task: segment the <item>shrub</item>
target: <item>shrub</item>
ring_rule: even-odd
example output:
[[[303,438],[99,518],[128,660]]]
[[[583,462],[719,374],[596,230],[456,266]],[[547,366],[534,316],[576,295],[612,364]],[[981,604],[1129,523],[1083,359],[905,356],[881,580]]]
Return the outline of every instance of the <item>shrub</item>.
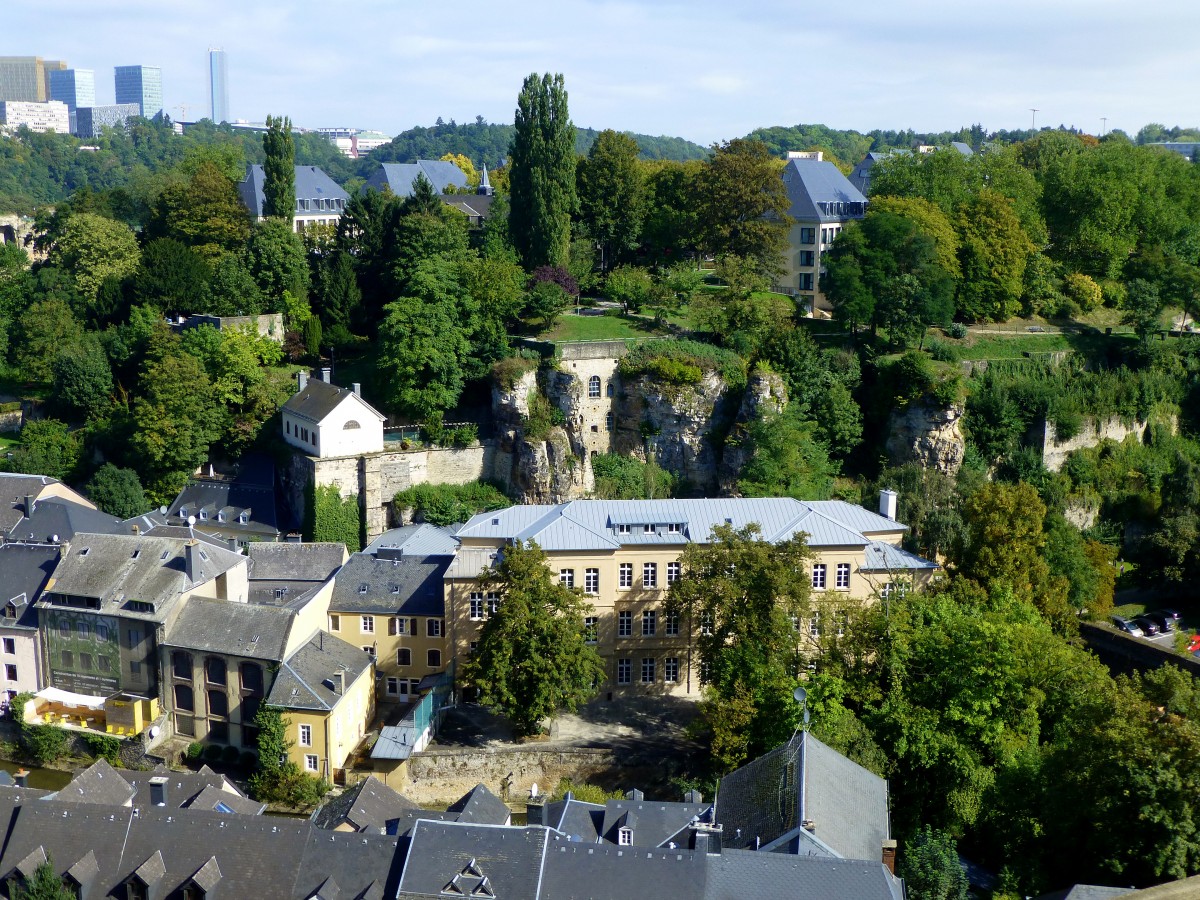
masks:
[[[97,759],[102,758],[114,766],[119,764],[120,758],[120,741],[110,736],[83,732],[82,739],[92,757]]]
[[[673,476],[653,462],[643,462],[634,457],[606,453],[595,456],[592,461],[595,478],[595,496],[604,499],[660,499],[672,496],[675,484]]]
[[[507,507],[511,502],[498,487],[491,483],[479,481],[461,485],[443,484],[423,484],[414,486],[396,494],[393,500],[397,508],[413,507],[418,518],[431,524],[445,526],[458,522],[464,522],[477,513]]]
[[[239,763],[242,755],[236,746],[227,746],[222,753],[222,760],[226,765],[235,766]]]
[[[528,351],[524,351],[522,355],[506,357],[495,362],[492,367],[492,377],[496,384],[504,391],[511,391],[525,374],[537,368],[538,358],[527,355]]]
[[[539,389],[529,395],[529,413],[523,420],[523,429],[527,439],[535,441],[545,440],[549,435],[551,428],[565,424],[565,415],[562,411],[553,405]]]
[[[1100,306],[1104,299],[1101,287],[1089,276],[1078,273],[1073,273],[1066,276],[1063,281],[1063,289],[1066,296],[1084,311],[1091,311]]]
[[[250,750],[245,750],[240,757],[240,766],[247,771],[253,771],[257,765],[258,759],[257,753]]]
[[[958,362],[960,355],[958,348],[947,342],[936,339],[929,339],[926,344],[927,351],[932,358],[938,361],[949,363]]]
[[[57,760],[66,754],[67,746],[67,736],[64,730],[54,725],[28,725],[21,728],[21,746],[25,753],[41,766]]]
[[[356,552],[362,547],[362,520],[357,495],[352,495],[344,499],[335,485],[313,487],[309,509],[309,526],[307,530],[312,541],[343,543],[351,553]]]
[[[194,761],[200,759],[204,751],[204,745],[198,741],[194,741],[188,745],[186,752],[186,759]]]
[[[966,338],[969,332],[967,327],[964,323],[954,322],[945,330],[949,337],[961,340]]]
[[[603,787],[589,783],[576,783],[565,777],[559,781],[550,801],[558,801],[563,799],[569,791],[577,801],[601,805],[611,799],[621,799],[624,795],[619,791],[607,791]]]
[[[747,366],[745,360],[731,351],[693,340],[653,340],[634,345],[620,362],[618,368],[621,375],[630,378],[646,374],[672,384],[696,383],[704,372],[717,372],[731,389],[741,389],[746,383]]]
[[[205,747],[204,752],[204,758],[207,762],[214,763],[218,762],[221,758],[223,753],[223,748],[215,744],[210,744]]]

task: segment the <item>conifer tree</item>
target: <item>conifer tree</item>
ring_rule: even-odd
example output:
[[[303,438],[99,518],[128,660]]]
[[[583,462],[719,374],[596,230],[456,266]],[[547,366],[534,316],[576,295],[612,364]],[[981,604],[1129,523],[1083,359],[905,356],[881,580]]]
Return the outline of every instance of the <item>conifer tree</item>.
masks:
[[[263,134],[263,145],[266,156],[264,164],[264,216],[284,218],[291,224],[293,220],[296,203],[294,158],[295,154],[290,118],[267,116],[268,131]]]

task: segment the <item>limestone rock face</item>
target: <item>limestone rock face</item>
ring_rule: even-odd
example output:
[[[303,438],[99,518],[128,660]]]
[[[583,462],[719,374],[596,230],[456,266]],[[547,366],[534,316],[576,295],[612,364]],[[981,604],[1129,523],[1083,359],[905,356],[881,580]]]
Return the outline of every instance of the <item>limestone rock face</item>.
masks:
[[[719,475],[722,494],[736,495],[739,475],[750,458],[750,453],[744,437],[747,426],[756,421],[782,412],[788,401],[786,387],[781,376],[774,373],[756,371],[751,374],[739,407],[734,427],[725,446],[721,461]]]
[[[889,422],[889,430],[886,448],[893,466],[915,462],[926,468],[932,468],[951,476],[957,475],[965,454],[965,438],[960,427],[964,409],[960,406],[942,407],[925,398],[910,404],[906,409],[893,412]]]
[[[537,371],[533,368],[519,377],[510,391],[495,383],[492,387],[492,410],[497,429],[502,432],[510,429],[519,428],[529,412],[529,400],[537,385]]]

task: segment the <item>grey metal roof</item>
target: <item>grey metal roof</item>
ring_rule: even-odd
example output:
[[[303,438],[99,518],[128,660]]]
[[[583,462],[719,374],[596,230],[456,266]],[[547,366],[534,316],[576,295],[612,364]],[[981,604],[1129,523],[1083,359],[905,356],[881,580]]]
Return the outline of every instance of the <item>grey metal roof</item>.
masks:
[[[614,844],[618,843],[617,829],[631,826],[633,847],[659,847],[669,842],[686,843],[689,824],[696,818],[706,818],[706,814],[711,812],[712,804],[697,804],[663,801],[636,801],[624,799],[607,801],[600,834],[603,839]]]
[[[318,424],[322,421],[335,409],[349,398],[353,398],[351,402],[356,402],[381,421],[386,418],[352,390],[327,383],[318,378],[310,377],[304,389],[293,394],[285,403],[283,409],[296,416]]]
[[[969,145],[964,142],[956,141],[951,142],[951,147],[965,157],[970,157],[974,155],[974,150]]]
[[[938,568],[938,564],[902,549],[883,542],[873,542],[866,547],[864,564],[860,568],[864,571],[882,571],[929,570]]]
[[[330,580],[342,565],[347,556],[345,544],[329,542],[297,543],[274,543],[258,542],[247,545],[246,552],[249,559],[249,577],[252,582],[258,580],[310,582],[320,584]]]
[[[119,534],[128,534],[129,530],[118,518],[63,498],[49,498],[34,502],[32,516],[23,516],[8,532],[9,539],[20,541],[49,542],[68,541],[80,532]]]
[[[58,480],[47,476],[16,473],[0,473],[0,527],[0,531],[7,534],[25,515],[25,496],[32,496],[36,502],[41,493],[47,486],[61,484]]]
[[[292,611],[268,606],[196,597],[191,597],[165,635],[164,646],[274,662],[282,661],[290,631],[296,619]]]
[[[782,176],[790,201],[789,216],[799,222],[839,222],[854,219],[861,219],[865,213],[867,199],[840,171],[832,162],[813,159],[790,159],[786,165]],[[839,210],[829,204],[843,204]]]
[[[332,710],[343,696],[334,689],[333,676],[338,672],[345,672],[345,687],[347,692],[361,675],[373,666],[370,655],[332,635],[320,632],[280,665],[268,697],[268,703],[288,709],[312,709],[322,711]]]
[[[731,849],[765,847],[790,837],[801,839],[792,853],[848,859],[880,860],[883,841],[889,838],[888,783],[805,732],[785,743],[721,779],[716,800],[716,818],[724,828],[723,843]],[[806,820],[813,824],[810,830],[801,826]]]
[[[250,799],[239,793],[232,793],[226,788],[208,785],[186,803],[187,808],[239,815],[262,815],[266,809],[266,804]]]
[[[298,205],[301,200],[333,199],[342,201],[342,206],[349,199],[349,195],[321,169],[315,166],[299,166],[295,167],[295,195]],[[243,203],[255,217],[262,217],[265,201],[264,189],[265,177],[263,166],[256,164],[249,164],[245,178],[238,185],[238,191]],[[320,210],[303,210],[308,213]]]
[[[312,814],[311,821],[320,828],[334,830],[345,824],[359,832],[384,833],[388,821],[404,811],[421,809],[418,805],[374,777],[366,777],[323,805]]]
[[[384,556],[390,558],[396,555],[427,556],[435,556],[439,555],[452,556],[458,547],[458,542],[451,529],[426,523],[404,526],[386,531],[370,543],[363,552],[368,554]]]
[[[186,484],[168,509],[167,524],[186,525],[188,517],[196,517],[197,527],[218,528],[251,535],[257,534],[274,540],[278,533],[274,486],[237,481],[220,481],[197,479]],[[238,521],[243,514],[248,520],[244,523]]]
[[[754,523],[759,525],[764,539],[779,543],[801,532],[807,533],[809,546],[866,546],[872,539],[866,534],[903,533],[907,526],[842,501],[801,501],[790,498],[722,498],[715,499],[639,501],[579,500],[552,506],[538,505],[519,506],[475,515],[455,533],[460,540],[482,539],[495,541],[534,540],[545,550],[612,550],[626,544],[679,544],[687,540],[698,543],[709,543],[715,526],[726,523],[738,528]],[[682,526],[681,534],[670,534],[665,527],[657,527],[653,535],[645,535],[639,525],[668,526],[673,523]],[[629,534],[620,534],[618,525],[629,525]]]
[[[548,836],[547,829],[539,827],[518,828],[475,824],[465,824],[419,820],[412,829],[405,865],[397,896],[445,896],[447,887],[452,884],[465,897],[491,896],[499,900],[536,900],[540,895],[540,873]],[[490,895],[479,892],[480,885],[486,885]]]
[[[407,760],[415,751],[415,746],[419,736],[417,727],[413,725],[382,726],[378,737],[371,750],[371,759]]]
[[[397,197],[407,197],[412,194],[414,182],[419,174],[424,175],[433,187],[435,193],[444,194],[449,184],[461,189],[467,186],[467,176],[452,162],[441,160],[418,160],[412,163],[384,163],[366,182],[364,189],[383,190],[385,186]]]
[[[99,612],[162,621],[182,593],[214,579],[219,575],[245,563],[245,558],[235,553],[209,545],[199,544],[194,548],[196,567],[194,580],[188,577],[186,563],[187,541],[171,538],[80,533],[75,536],[56,569],[52,593],[92,598],[100,601]],[[149,602],[155,605],[154,613],[145,613],[129,609],[129,601]]]
[[[335,577],[333,594],[328,611],[342,613],[370,613],[391,615],[443,616],[444,612],[443,576],[450,564],[450,558],[444,556],[386,559],[362,553],[352,555]]]
[[[470,217],[477,217],[481,219],[486,219],[490,212],[491,206],[495,199],[494,195],[468,194],[457,194],[453,195],[444,195],[440,198],[444,203],[457,209]]]
[[[458,822],[490,824],[504,824],[512,816],[509,808],[483,784],[478,784],[447,809],[447,813],[456,813]]]

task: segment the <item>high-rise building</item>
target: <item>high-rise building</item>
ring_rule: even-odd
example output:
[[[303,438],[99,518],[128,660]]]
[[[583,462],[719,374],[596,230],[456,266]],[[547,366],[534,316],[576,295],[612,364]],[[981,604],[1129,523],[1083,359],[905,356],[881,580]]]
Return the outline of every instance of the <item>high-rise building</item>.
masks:
[[[140,115],[139,105],[135,103],[126,104],[80,107],[73,113],[73,124],[72,133],[82,138],[94,138],[100,136],[105,127],[125,126],[129,119]]]
[[[210,60],[210,79],[211,119],[215,124],[230,121],[229,108],[227,65],[226,54],[224,50],[217,48],[210,48],[209,52]]]
[[[67,69],[63,70],[49,70],[50,99],[64,102],[72,113],[80,107],[94,107],[96,103],[95,76],[93,70],[83,69]]]
[[[49,71],[66,70],[67,64],[61,61],[47,60],[37,57],[0,56],[0,100],[9,100],[33,102],[44,102],[50,99],[49,90]]]
[[[115,99],[117,105],[129,103],[138,103],[141,116],[149,119],[163,112],[163,101],[161,69],[155,66],[115,66]]]
[[[46,102],[22,101],[0,101],[0,129],[14,131],[24,126],[35,132],[44,132],[53,131],[63,135],[70,132],[70,115],[65,104],[57,101]]]

